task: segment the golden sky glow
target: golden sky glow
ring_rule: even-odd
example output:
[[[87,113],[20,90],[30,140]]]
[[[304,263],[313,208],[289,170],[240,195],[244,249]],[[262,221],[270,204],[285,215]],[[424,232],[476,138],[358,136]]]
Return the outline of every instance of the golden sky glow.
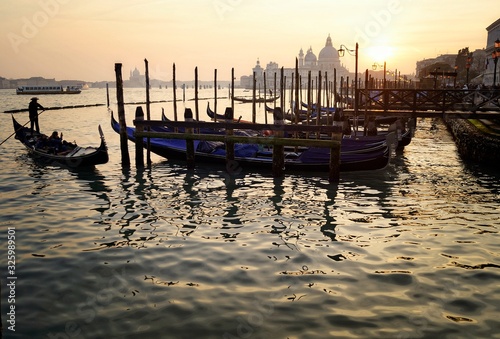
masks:
[[[362,72],[373,64],[387,62],[387,69],[396,69],[406,74],[415,73],[415,61],[448,53],[455,53],[466,46],[471,50],[485,48],[487,33],[484,29],[500,17],[498,0],[483,0],[475,2],[462,0],[305,0],[301,1],[279,0],[104,0],[37,0],[1,0],[0,5],[0,76],[10,78],[41,76],[49,78],[93,81],[114,80],[114,62],[123,63],[124,78],[128,78],[128,72],[136,67],[144,74],[144,59],[148,58],[150,77],[164,80],[172,80],[172,63],[176,64],[178,80],[194,79],[194,68],[198,67],[199,80],[213,80],[214,69],[218,70],[218,79],[230,79],[231,67],[235,69],[236,78],[250,73],[258,58],[264,66],[272,60],[285,67],[293,67],[299,50],[311,47],[317,56],[330,33],[335,49],[343,44],[352,49],[359,42],[359,68]],[[346,54],[341,60],[350,70],[354,72],[354,58]]]

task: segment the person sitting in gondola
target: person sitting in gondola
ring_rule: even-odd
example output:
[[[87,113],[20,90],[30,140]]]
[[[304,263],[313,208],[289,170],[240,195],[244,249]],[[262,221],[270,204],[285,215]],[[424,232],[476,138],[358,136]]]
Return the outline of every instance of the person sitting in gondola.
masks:
[[[48,139],[48,146],[53,149],[55,154],[59,153],[60,152],[65,151],[65,146],[63,145],[62,136],[62,132],[60,138],[57,131],[54,131]]]
[[[46,135],[42,134],[38,139],[35,147],[38,149],[42,150],[47,148],[48,146],[48,137]]]

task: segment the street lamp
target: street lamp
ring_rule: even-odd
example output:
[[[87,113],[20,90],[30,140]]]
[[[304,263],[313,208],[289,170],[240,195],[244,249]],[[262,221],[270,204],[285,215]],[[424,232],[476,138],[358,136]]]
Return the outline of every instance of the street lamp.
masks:
[[[469,83],[469,70],[471,66],[472,60],[472,55],[470,52],[467,57],[466,64],[466,83],[467,87]]]
[[[456,88],[457,74],[458,74],[457,70],[458,72],[458,65],[455,65],[454,68],[454,83],[453,87]]]
[[[434,72],[434,89],[437,89],[437,78],[438,70],[440,70],[440,67],[437,67]]]
[[[493,87],[497,86],[496,85],[496,69],[498,60],[500,57],[500,39],[497,38],[494,43],[494,49],[492,53],[492,58],[494,62],[494,68]]]
[[[338,51],[339,56],[342,57],[345,55],[345,51],[346,51],[351,55],[355,56],[355,87],[354,110],[355,116],[357,116],[358,108],[358,49],[359,47],[357,42],[356,41],[355,50],[350,50],[344,45],[342,43]]]
[[[372,65],[372,69],[374,70],[378,70],[376,69],[379,68],[383,67],[383,87],[385,90],[386,86],[386,63],[385,60],[383,66],[377,63],[375,63]]]

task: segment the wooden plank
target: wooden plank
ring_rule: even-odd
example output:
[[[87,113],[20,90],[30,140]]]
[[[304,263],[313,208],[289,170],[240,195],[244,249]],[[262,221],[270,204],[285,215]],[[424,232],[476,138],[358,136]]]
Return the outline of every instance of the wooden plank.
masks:
[[[134,119],[134,124],[146,126],[167,126],[172,128],[177,127],[205,128],[220,129],[237,129],[241,130],[243,129],[259,131],[273,131],[277,129],[276,125],[272,124],[235,123],[222,121],[216,122],[183,122],[177,121],[179,122],[170,121],[166,122],[162,120],[136,121]],[[326,125],[281,125],[278,130],[290,132],[297,131],[308,131],[326,133],[334,131],[334,127]]]
[[[200,134],[186,133],[164,132],[149,132],[145,131],[140,133],[136,132],[136,137],[147,137],[163,139],[175,139],[217,141],[225,142],[229,140],[235,143],[256,144],[286,146],[326,147],[327,148],[335,147],[338,143],[340,146],[340,142],[324,139],[309,139],[297,138],[275,137],[243,136],[238,135],[228,136],[224,134]]]
[[[386,112],[382,110],[368,110],[364,113],[368,116],[383,116],[406,117],[429,118],[437,118],[445,116],[448,118],[457,119],[469,119],[473,118],[478,119],[489,119],[500,118],[500,111],[492,111],[476,112],[476,113],[465,111],[446,111],[443,115],[443,111],[435,111],[431,110],[423,111],[399,110],[390,110]],[[344,115],[350,116],[354,116],[354,112],[351,108],[351,110],[344,110]]]

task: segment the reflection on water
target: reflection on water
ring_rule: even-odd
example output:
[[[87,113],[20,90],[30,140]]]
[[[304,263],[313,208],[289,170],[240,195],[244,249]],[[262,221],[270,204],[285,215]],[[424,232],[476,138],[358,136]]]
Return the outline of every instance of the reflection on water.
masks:
[[[183,164],[159,159],[149,170],[123,169],[117,157],[118,139],[109,136],[110,164],[79,172],[35,163],[23,153],[16,152],[16,144],[6,144],[9,148],[0,151],[5,160],[1,169],[0,221],[3,227],[16,225],[18,288],[17,337],[92,338],[106,337],[191,338],[423,338],[445,337],[462,338],[494,338],[500,325],[498,318],[498,236],[500,172],[467,165],[460,160],[445,127],[438,122],[420,121],[415,139],[384,171],[342,174],[340,183],[332,185],[321,175],[293,173],[278,178],[245,169],[229,172],[223,167],[200,166],[188,171]],[[2,288],[2,301],[6,300],[6,291]]]

